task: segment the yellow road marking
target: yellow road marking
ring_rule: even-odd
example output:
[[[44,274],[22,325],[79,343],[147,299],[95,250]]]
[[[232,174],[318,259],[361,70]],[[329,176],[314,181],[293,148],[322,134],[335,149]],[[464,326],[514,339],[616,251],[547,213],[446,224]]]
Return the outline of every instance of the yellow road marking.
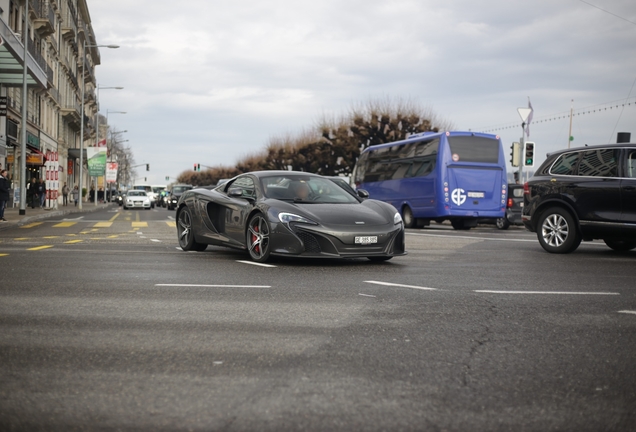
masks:
[[[59,236],[45,236],[42,238],[47,239],[53,239],[61,237]]]
[[[132,222],[132,227],[135,228],[148,227],[148,223],[146,222],[142,222],[136,221],[138,222]]]
[[[121,213],[118,213],[116,214],[108,221],[112,222],[119,216],[120,216]]]
[[[107,236],[107,238],[117,238],[120,236],[118,235],[109,235],[111,236]]]
[[[140,220],[140,212],[136,212],[135,219],[136,222],[139,222]]]
[[[0,257],[4,256],[8,256],[10,254],[0,254]]]
[[[77,239],[75,240],[70,240],[63,243],[68,244],[73,244],[81,242],[83,242],[83,240],[81,239]]]
[[[66,236],[77,236],[77,234],[66,234]]]
[[[70,227],[76,224],[78,222],[62,222],[52,226],[56,228]]]
[[[26,249],[29,251],[36,251],[50,248],[55,247],[52,245],[43,245],[45,246],[40,246]]]
[[[107,222],[99,222],[94,225],[95,228],[107,228],[111,227],[113,222],[111,221]]]
[[[44,222],[34,222],[29,224],[21,226],[20,228],[30,228],[41,225]]]
[[[14,238],[15,241],[28,240],[31,238],[25,237],[23,238]]]
[[[174,221],[167,221],[166,224],[170,227],[176,227],[176,222]]]

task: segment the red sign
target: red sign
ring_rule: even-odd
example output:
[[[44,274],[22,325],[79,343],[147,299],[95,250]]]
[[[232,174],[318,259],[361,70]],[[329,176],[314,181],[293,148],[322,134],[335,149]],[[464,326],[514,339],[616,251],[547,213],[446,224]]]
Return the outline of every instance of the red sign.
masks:
[[[72,160],[68,160],[67,167],[67,174],[69,175],[73,175],[73,170],[74,164]]]

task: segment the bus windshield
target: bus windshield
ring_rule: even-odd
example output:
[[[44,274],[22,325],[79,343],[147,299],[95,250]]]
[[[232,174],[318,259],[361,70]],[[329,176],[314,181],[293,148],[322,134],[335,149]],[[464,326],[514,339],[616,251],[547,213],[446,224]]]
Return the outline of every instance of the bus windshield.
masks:
[[[448,141],[454,162],[466,162],[489,163],[497,164],[499,160],[499,150],[500,146],[498,140],[483,137],[469,136],[449,136]]]

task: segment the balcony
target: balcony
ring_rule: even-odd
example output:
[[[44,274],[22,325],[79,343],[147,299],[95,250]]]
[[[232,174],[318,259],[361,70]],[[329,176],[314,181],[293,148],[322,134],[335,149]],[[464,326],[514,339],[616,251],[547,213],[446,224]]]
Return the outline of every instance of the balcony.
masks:
[[[55,25],[56,19],[54,10],[50,5],[49,1],[39,0],[35,0],[33,5],[36,12],[36,17],[33,22],[34,28],[43,38],[54,33],[55,31]]]
[[[81,107],[78,101],[74,99],[73,101],[68,102],[61,107],[60,113],[73,129],[80,130],[81,124]]]
[[[44,72],[48,66],[46,62],[41,54],[37,49],[33,40],[29,39],[28,40],[27,48],[29,53],[40,67]]]

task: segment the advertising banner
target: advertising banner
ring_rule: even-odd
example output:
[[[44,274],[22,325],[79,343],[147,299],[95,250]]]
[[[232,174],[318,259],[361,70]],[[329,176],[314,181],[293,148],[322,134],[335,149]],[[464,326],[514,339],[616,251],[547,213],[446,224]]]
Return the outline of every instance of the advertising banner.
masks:
[[[105,175],[106,163],[107,156],[106,155],[106,147],[89,147],[86,149],[87,153],[87,158],[88,170],[89,176],[93,176],[97,177]]]
[[[108,162],[106,166],[106,182],[109,183],[115,183],[117,180],[117,176],[118,164],[115,162]]]

